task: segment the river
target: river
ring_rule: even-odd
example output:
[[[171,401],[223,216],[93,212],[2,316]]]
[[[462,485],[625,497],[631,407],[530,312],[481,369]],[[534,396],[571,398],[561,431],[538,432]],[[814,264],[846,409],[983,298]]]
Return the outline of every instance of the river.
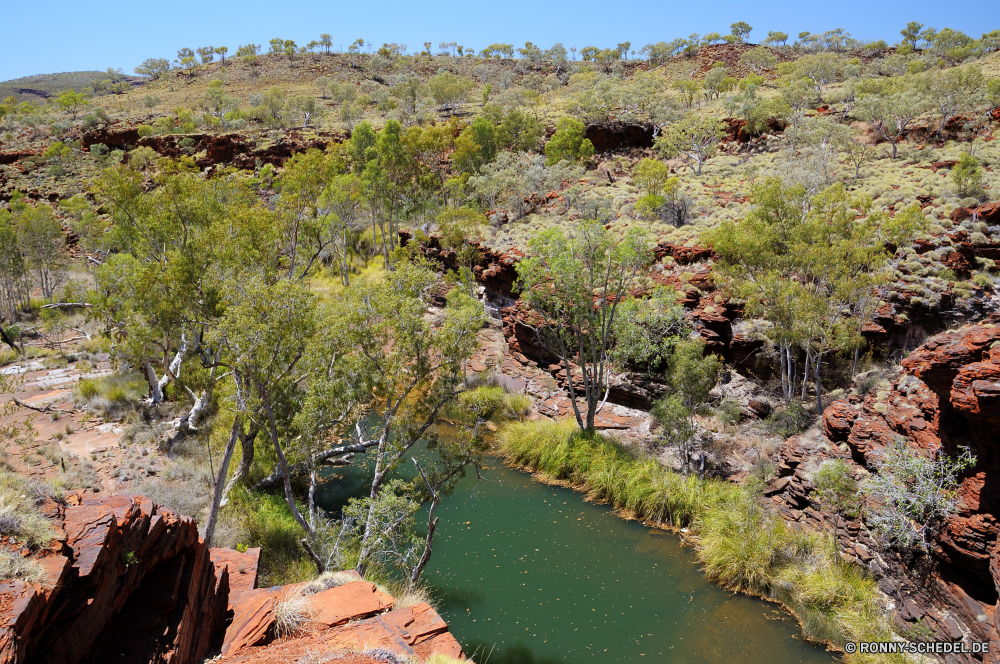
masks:
[[[441,521],[435,538],[433,556],[424,576],[437,598],[439,611],[465,649],[479,663],[502,664],[573,664],[651,661],[693,664],[791,663],[829,664],[835,660],[833,654],[800,640],[796,623],[777,605],[727,592],[703,578],[692,550],[682,545],[676,536],[621,519],[607,506],[586,503],[580,493],[535,482],[528,474],[509,469],[496,459],[490,459],[480,482],[471,472],[439,507]],[[356,465],[331,472],[318,493],[319,504],[334,510],[350,496],[365,493],[373,459],[356,457]]]

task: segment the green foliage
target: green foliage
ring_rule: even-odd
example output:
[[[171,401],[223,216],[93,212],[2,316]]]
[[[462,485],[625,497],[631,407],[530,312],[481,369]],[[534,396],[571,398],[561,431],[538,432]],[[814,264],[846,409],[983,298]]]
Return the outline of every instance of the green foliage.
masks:
[[[34,480],[30,480],[9,470],[0,470],[0,534],[13,538],[33,549],[46,547],[56,535],[48,518],[41,514],[38,508],[49,494],[48,488]]]
[[[556,131],[545,146],[546,165],[554,165],[563,160],[572,162],[589,159],[594,153],[594,147],[590,140],[585,137],[585,127],[581,121],[570,118],[560,118],[556,124]]]
[[[815,415],[804,408],[798,402],[792,401],[785,408],[774,411],[765,422],[766,426],[774,435],[785,438],[801,433],[810,427],[815,422]]]
[[[531,399],[525,394],[511,394],[498,385],[491,385],[487,384],[460,393],[458,400],[463,409],[479,417],[496,420],[515,419],[525,416],[531,407]]]
[[[876,289],[889,281],[891,267],[884,243],[898,244],[914,235],[923,219],[916,210],[892,218],[875,212],[858,222],[858,212],[867,213],[868,201],[850,196],[840,184],[809,198],[803,185],[786,186],[776,178],[770,178],[752,188],[753,210],[738,224],[726,220],[704,237],[720,257],[716,269],[727,292],[745,301],[748,315],[765,318],[773,325],[767,334],[779,345],[786,402],[792,398],[790,368],[785,356],[791,343],[805,346],[816,358],[839,349],[856,347],[862,323],[872,315],[877,304]],[[815,371],[818,412],[823,412],[819,370]]]
[[[608,356],[612,351],[614,339],[613,332],[618,303],[628,292],[633,282],[648,260],[645,233],[631,228],[623,237],[615,238],[599,221],[586,221],[578,225],[569,236],[557,228],[542,232],[529,243],[532,255],[517,262],[518,286],[523,298],[542,319],[539,329],[541,340],[563,363],[573,361],[582,369],[583,395],[587,404],[586,415],[581,414],[576,404],[576,388],[569,382],[570,397],[580,428],[593,431],[597,404],[605,389]]]
[[[614,325],[615,342],[611,357],[618,366],[632,368],[651,373],[664,370],[677,342],[688,335],[690,327],[676,292],[660,287],[655,289],[648,299],[630,298],[620,304]]]
[[[719,142],[725,135],[725,125],[721,120],[700,114],[690,114],[670,125],[657,139],[655,145],[657,149],[667,157],[679,156],[696,164],[696,174],[700,175],[705,161],[715,154]]]
[[[985,172],[978,159],[968,153],[963,153],[959,159],[958,163],[952,168],[950,177],[957,193],[961,197],[972,197],[982,200],[986,198],[985,185]]]
[[[861,485],[861,496],[866,500],[865,523],[886,545],[903,549],[913,547],[926,548],[928,537],[939,529],[949,517],[957,513],[962,504],[957,492],[960,477],[963,471],[976,465],[976,460],[967,446],[953,459],[942,451],[927,453],[912,448],[903,437],[898,436],[893,442],[877,452],[873,463],[875,470]]]

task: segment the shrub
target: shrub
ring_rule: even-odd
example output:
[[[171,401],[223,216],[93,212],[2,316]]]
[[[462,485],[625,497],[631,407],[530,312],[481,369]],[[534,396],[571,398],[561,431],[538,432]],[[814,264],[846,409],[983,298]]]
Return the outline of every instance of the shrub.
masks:
[[[137,373],[118,374],[91,379],[84,379],[78,382],[74,401],[86,406],[89,411],[110,419],[116,419],[120,417],[129,409],[136,405],[148,392],[148,386],[144,377]]]
[[[957,194],[961,197],[970,197],[981,201],[985,196],[984,181],[985,173],[978,160],[972,155],[965,153],[960,158],[957,164],[952,168],[951,179]]]
[[[982,290],[993,290],[994,285],[994,281],[992,277],[984,272],[979,272],[973,278],[973,283]]]
[[[556,131],[545,146],[546,166],[552,166],[563,160],[572,162],[589,159],[594,153],[594,147],[591,141],[585,138],[585,126],[578,120],[564,117],[558,120],[556,126]]]
[[[802,432],[809,428],[815,420],[815,416],[812,412],[805,409],[797,402],[792,401],[786,408],[775,411],[765,422],[767,427],[773,434],[786,438]]]
[[[273,612],[275,634],[280,638],[296,634],[311,617],[309,598],[297,589],[289,592],[287,596],[276,604]]]
[[[526,415],[531,407],[531,399],[525,394],[513,394],[506,392],[500,385],[483,385],[461,393],[459,397],[459,402],[464,409],[473,414],[492,419],[512,419]]]
[[[37,507],[49,494],[49,490],[45,485],[8,471],[0,471],[0,534],[11,536],[33,548],[41,547],[47,545],[55,535],[49,520],[38,511]]]

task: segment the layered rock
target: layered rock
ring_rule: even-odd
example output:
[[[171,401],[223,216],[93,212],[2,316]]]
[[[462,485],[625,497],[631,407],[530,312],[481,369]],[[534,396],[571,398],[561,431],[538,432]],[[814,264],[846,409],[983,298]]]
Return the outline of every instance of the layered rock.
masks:
[[[956,455],[966,445],[976,457],[977,463],[962,476],[958,492],[962,500],[960,511],[941,528],[932,543],[930,555],[901,556],[880,546],[856,519],[842,523],[837,535],[842,554],[871,569],[884,592],[894,601],[901,623],[897,629],[904,634],[918,626],[934,633],[931,638],[952,641],[970,640],[999,642],[997,601],[1000,590],[1000,550],[997,545],[1000,509],[1000,458],[998,454],[1000,413],[1000,326],[981,324],[934,336],[903,360],[902,370],[863,395],[852,394],[832,403],[824,412],[822,429],[789,439],[782,448],[778,477],[765,492],[787,519],[819,526],[821,522],[832,523],[813,491],[812,477],[824,459],[841,458],[854,466],[858,480],[870,469],[879,450],[901,438],[918,450]],[[953,655],[945,661],[974,662],[971,656]]]
[[[158,506],[145,497],[70,494],[64,504],[50,503],[47,508],[58,536],[49,553],[40,559],[49,574],[41,585],[10,581],[0,584],[0,663],[29,662],[64,664],[83,662],[157,662],[180,664],[195,662],[209,647],[223,621],[227,605],[229,576],[226,570],[217,571],[193,521]]]
[[[49,501],[43,508],[58,535],[50,548],[37,557],[47,574],[42,583],[31,584],[16,580],[0,582],[0,664],[92,664],[111,662],[130,664],[194,664],[221,646],[221,661],[276,662],[272,647],[305,655],[317,647],[354,651],[377,646],[421,661],[436,652],[460,658],[462,649],[438,614],[426,603],[394,610],[395,599],[354,573],[354,581],[310,593],[313,588],[303,583],[264,589],[256,588],[260,548],[240,552],[227,549],[209,549],[199,537],[196,523],[140,496],[71,494],[61,503]],[[276,620],[279,605],[295,595],[305,598],[304,614],[309,618],[294,637],[278,639]]]
[[[295,661],[296,657],[319,650],[326,652],[344,651],[362,653],[367,650],[388,650],[403,656],[423,660],[438,652],[458,659],[462,654],[462,648],[448,631],[447,625],[432,607],[425,603],[393,610],[394,598],[378,590],[376,585],[359,579],[310,594],[309,584],[299,584],[244,592],[235,603],[233,620],[227,629],[219,661],[244,664],[284,661]],[[300,611],[304,621],[290,637],[278,638],[275,632],[276,611],[281,603],[300,599]]]

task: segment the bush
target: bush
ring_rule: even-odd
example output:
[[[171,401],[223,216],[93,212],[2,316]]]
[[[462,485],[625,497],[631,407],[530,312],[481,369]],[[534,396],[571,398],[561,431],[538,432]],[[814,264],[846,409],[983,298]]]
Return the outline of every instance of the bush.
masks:
[[[463,409],[473,414],[491,419],[513,419],[521,417],[527,414],[531,406],[531,399],[525,394],[513,394],[506,392],[500,385],[483,385],[459,394],[459,402]]]
[[[960,158],[957,164],[952,168],[951,179],[957,194],[961,197],[971,197],[981,201],[985,196],[985,173],[977,158],[965,152]]]
[[[0,534],[15,538],[33,548],[37,548],[48,545],[55,535],[49,520],[38,511],[38,506],[49,494],[49,490],[44,484],[28,479],[9,471],[0,471]]]
[[[132,373],[130,374],[117,374],[98,378],[81,380],[76,387],[75,402],[86,406],[88,410],[105,418],[116,419],[120,417],[129,409],[135,406],[148,393],[148,385],[142,374]]]
[[[591,141],[585,138],[585,126],[578,120],[564,117],[558,120],[556,126],[556,131],[545,146],[546,166],[552,166],[563,160],[572,162],[589,159],[594,153],[594,147]]]
[[[801,406],[798,402],[793,401],[785,408],[774,412],[765,422],[768,429],[775,435],[785,438],[801,433],[809,428],[815,422],[815,415]]]

